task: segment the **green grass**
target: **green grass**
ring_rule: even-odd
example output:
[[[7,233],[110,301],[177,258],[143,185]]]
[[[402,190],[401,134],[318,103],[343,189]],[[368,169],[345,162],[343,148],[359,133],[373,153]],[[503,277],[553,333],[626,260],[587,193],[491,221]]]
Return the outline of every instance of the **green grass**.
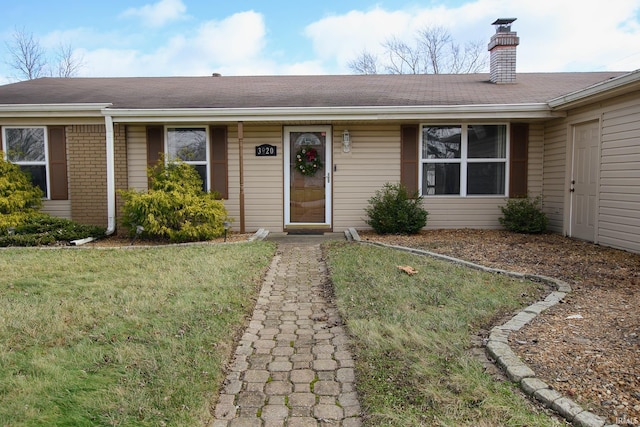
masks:
[[[339,243],[327,246],[328,262],[335,289],[338,307],[351,335],[355,353],[358,390],[368,426],[543,426],[560,425],[557,421],[540,412],[516,391],[515,384],[496,381],[483,371],[481,364],[470,353],[470,337],[480,329],[489,327],[498,318],[523,306],[543,291],[539,284],[481,272],[441,261],[380,247]],[[397,269],[397,265],[410,265],[419,271],[411,277]]]
[[[226,362],[231,354],[235,335],[252,309],[260,277],[273,255],[274,245],[267,243],[160,247],[130,250],[107,249],[65,250],[14,249],[0,251],[0,386],[0,425],[23,426],[120,426],[203,425],[209,417],[210,404],[217,395]]]

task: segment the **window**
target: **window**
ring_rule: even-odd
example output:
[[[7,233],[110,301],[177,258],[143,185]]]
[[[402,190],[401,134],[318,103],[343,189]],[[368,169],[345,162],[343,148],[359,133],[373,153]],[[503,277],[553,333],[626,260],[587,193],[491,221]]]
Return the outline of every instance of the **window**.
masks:
[[[472,195],[506,195],[507,145],[507,125],[448,125],[446,126],[426,126],[422,127],[421,156],[421,191],[424,196],[445,195],[467,196]]]
[[[188,164],[193,165],[199,174],[203,182],[203,188],[206,192],[210,188],[208,172],[208,160],[209,156],[207,143],[208,137],[207,128],[203,127],[171,127],[167,129],[167,159],[170,161],[181,160]]]
[[[47,160],[48,156],[46,136],[47,134],[45,127],[3,127],[3,147],[7,160],[15,164],[19,165],[21,169],[30,175],[33,183],[42,189],[45,198],[49,197],[48,185]]]

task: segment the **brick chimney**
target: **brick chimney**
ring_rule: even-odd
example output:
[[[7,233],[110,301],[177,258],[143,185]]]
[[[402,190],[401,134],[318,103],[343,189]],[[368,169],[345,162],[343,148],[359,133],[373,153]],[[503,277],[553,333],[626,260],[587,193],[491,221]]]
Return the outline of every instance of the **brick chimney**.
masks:
[[[491,38],[488,47],[490,54],[490,82],[498,84],[505,84],[516,83],[516,48],[520,42],[516,32],[511,32],[511,25],[517,18],[499,18],[492,25],[496,26],[496,32]]]

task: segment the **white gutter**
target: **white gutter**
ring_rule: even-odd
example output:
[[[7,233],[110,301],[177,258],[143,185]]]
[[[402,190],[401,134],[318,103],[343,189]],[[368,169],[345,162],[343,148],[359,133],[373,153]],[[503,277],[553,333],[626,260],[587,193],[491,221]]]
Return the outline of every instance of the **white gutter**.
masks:
[[[577,91],[549,100],[548,105],[552,108],[564,108],[578,104],[582,101],[586,101],[591,102],[598,99],[599,96],[611,96],[610,91],[617,91],[621,93],[626,93],[626,86],[635,83],[640,83],[640,69],[624,75],[607,80]]]
[[[113,121],[111,116],[107,115],[105,117],[106,139],[106,158],[107,180],[107,215],[108,219],[106,235],[110,235],[114,233],[116,224],[115,207],[116,203],[115,180],[115,150],[113,126]]]
[[[161,109],[129,109],[107,108],[103,109],[103,114],[112,116],[115,122],[139,123],[162,122],[190,122],[201,121],[204,117],[208,122],[245,121],[285,121],[308,120],[419,120],[432,119],[436,120],[451,119],[541,119],[563,117],[564,113],[552,111],[546,103],[533,103],[529,104],[502,104],[426,106],[338,107],[279,107],[257,108],[183,108]]]
[[[39,118],[46,117],[103,117],[102,110],[113,104],[109,103],[76,103],[74,104],[0,104],[0,118],[5,117],[9,117],[13,118],[20,117],[35,117]]]

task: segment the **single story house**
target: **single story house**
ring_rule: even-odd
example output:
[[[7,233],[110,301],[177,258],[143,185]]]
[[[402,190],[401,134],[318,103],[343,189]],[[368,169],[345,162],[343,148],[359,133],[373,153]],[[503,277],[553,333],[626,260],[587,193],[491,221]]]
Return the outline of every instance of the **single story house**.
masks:
[[[305,228],[340,231],[349,227],[366,228],[364,210],[373,194],[388,182],[400,182],[423,195],[425,208],[430,212],[427,228],[499,228],[500,208],[509,197],[542,195],[552,231],[609,246],[640,253],[640,72],[518,73],[514,70],[518,38],[507,20],[499,23],[489,45],[491,68],[489,74],[423,75],[226,76],[145,78],[44,78],[0,86],[0,139],[6,157],[30,171],[45,193],[44,211],[58,216],[107,227],[110,234],[118,228],[119,189],[147,189],[146,166],[155,163],[163,152],[168,158],[180,158],[194,165],[204,180],[205,189],[221,193],[237,231],[250,232],[263,227],[276,232]]]

